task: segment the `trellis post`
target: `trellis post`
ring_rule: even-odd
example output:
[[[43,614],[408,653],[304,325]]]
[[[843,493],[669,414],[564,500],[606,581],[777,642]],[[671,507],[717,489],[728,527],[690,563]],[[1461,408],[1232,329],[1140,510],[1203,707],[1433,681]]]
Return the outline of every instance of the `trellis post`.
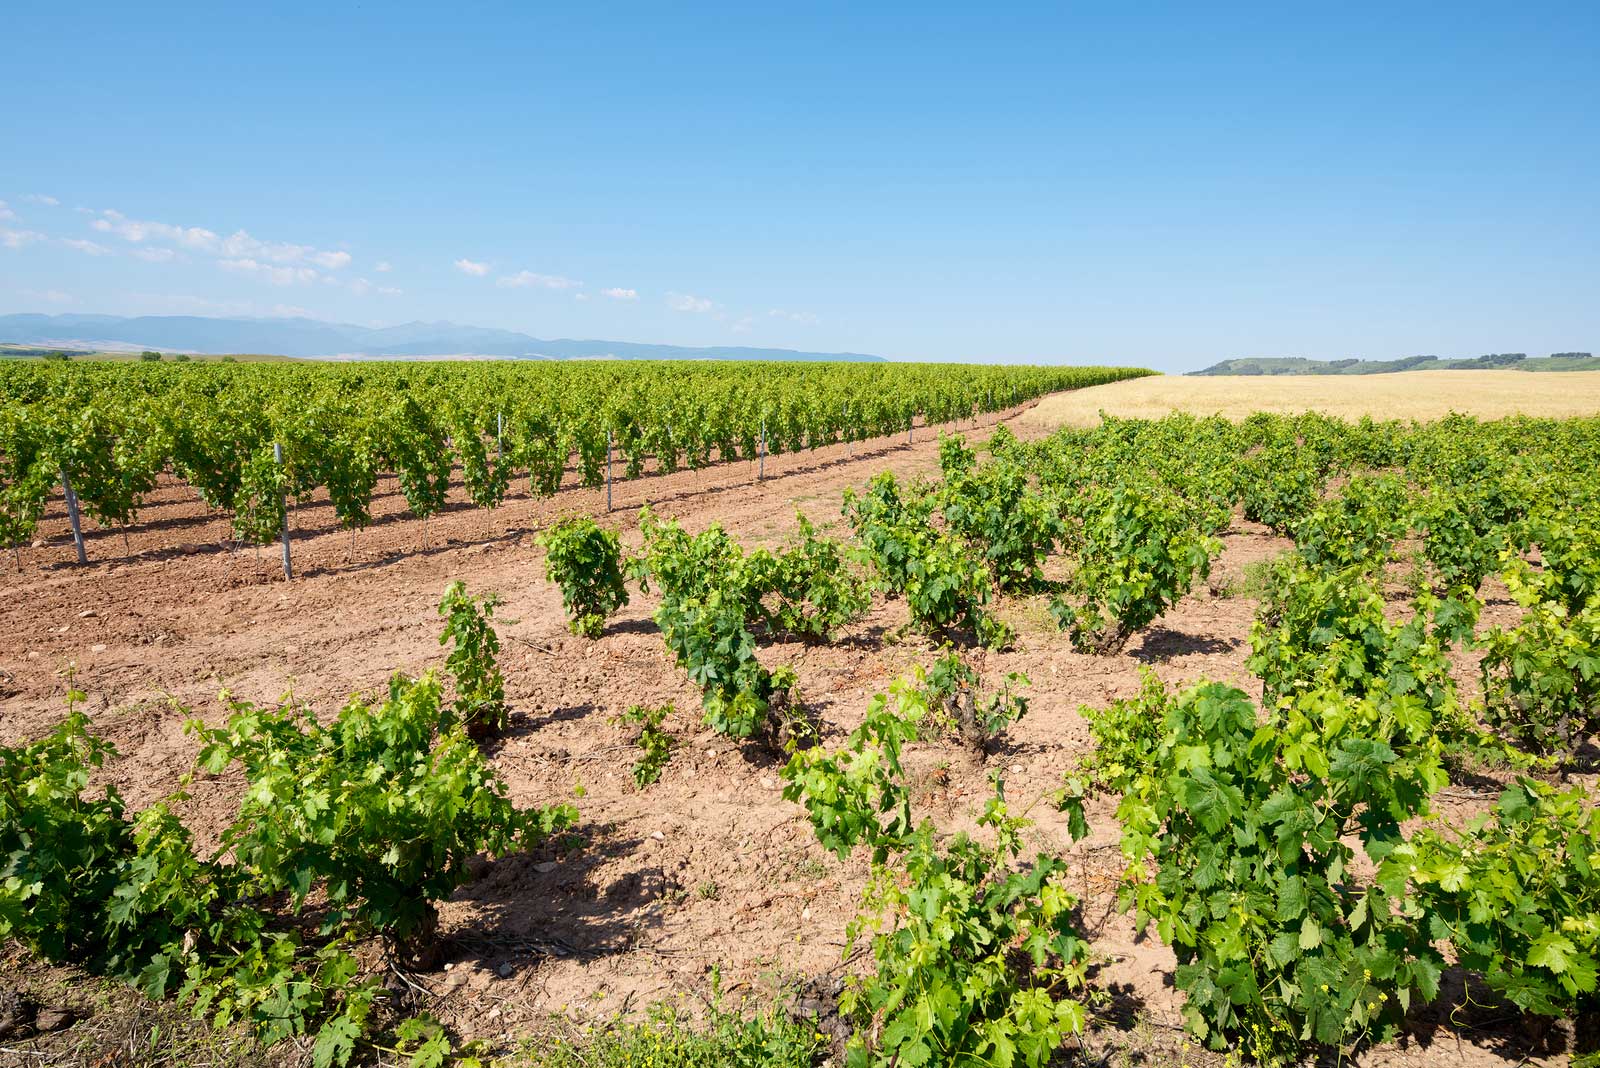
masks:
[[[60,476],[70,525],[74,541],[78,565],[85,565],[87,561],[85,545],[82,532],[78,500],[70,480],[66,467],[63,463],[60,467]]]
[[[280,502],[280,511],[282,516],[281,535],[283,569],[286,580],[292,580],[293,576],[291,560],[290,537],[288,513],[285,492],[280,484],[279,498]],[[274,459],[281,472],[284,463],[282,443],[274,443]]]

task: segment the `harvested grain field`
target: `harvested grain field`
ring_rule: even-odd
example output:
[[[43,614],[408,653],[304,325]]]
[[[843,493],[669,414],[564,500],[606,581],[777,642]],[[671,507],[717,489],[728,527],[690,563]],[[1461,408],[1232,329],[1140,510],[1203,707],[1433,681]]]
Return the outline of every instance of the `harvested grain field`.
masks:
[[[1353,376],[1153,376],[1052,395],[1022,417],[1023,424],[1041,428],[1096,425],[1101,411],[1121,417],[1158,418],[1176,410],[1202,416],[1217,414],[1236,420],[1258,411],[1290,414],[1313,410],[1353,421],[1361,418],[1434,420],[1455,412],[1490,419],[1516,415],[1564,418],[1600,413],[1600,372],[1534,373],[1511,370],[1459,371],[1441,370]]]

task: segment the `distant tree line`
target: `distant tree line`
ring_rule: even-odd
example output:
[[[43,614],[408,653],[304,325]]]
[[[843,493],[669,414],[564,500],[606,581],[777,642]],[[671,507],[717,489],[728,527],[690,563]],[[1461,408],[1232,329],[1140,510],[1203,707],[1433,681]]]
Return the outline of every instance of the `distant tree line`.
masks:
[[[1238,376],[1324,375],[1352,375],[1390,373],[1419,369],[1425,370],[1442,369],[1476,370],[1521,367],[1528,370],[1567,370],[1584,369],[1595,357],[1589,352],[1560,352],[1541,359],[1531,359],[1525,352],[1486,354],[1470,358],[1442,358],[1436,355],[1417,355],[1390,360],[1369,360],[1350,358],[1321,361],[1298,357],[1247,357],[1225,360],[1192,374]]]

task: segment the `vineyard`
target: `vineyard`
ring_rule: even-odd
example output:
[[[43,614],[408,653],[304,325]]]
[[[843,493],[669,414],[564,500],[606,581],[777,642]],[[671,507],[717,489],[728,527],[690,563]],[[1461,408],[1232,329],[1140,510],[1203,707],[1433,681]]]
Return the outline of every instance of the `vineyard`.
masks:
[[[190,590],[166,591],[137,571],[30,586],[6,620],[20,652],[3,664],[19,711],[0,742],[0,933],[16,944],[5,974],[62,961],[176,1005],[255,1050],[312,1064],[900,1065],[1301,1062],[1496,1064],[1581,1056],[1594,1047],[1600,955],[1600,819],[1593,802],[1600,686],[1600,419],[1401,422],[1267,415],[1116,420],[1039,436],[952,434],[831,470],[609,515],[545,502],[536,534],[486,554],[425,557],[386,585],[362,573],[222,589],[200,613],[225,635],[185,634],[166,647],[176,676],[129,682],[135,653],[97,665],[76,634],[103,625],[81,596],[178,619]],[[342,525],[365,524],[378,472],[396,473],[419,520],[456,491],[481,510],[502,507],[514,477],[548,497],[570,462],[593,488],[611,456],[629,479],[908,431],[1122,374],[1090,369],[698,368],[667,380],[648,367],[8,369],[2,431],[10,540],[27,540],[63,481],[100,523],[132,524],[158,473],[184,480],[251,542],[279,536],[284,498],[326,492]],[[296,614],[248,664],[233,643],[299,589]],[[214,664],[233,695],[209,703],[191,674]],[[69,1059],[70,1038],[39,1033],[36,1048]],[[107,658],[138,640],[107,621]]]
[[[183,480],[209,508],[228,511],[237,541],[265,545],[284,534],[286,503],[325,491],[341,528],[357,530],[371,523],[373,495],[382,473],[397,475],[410,514],[423,520],[443,509],[452,472],[459,464],[470,500],[476,507],[495,508],[522,479],[529,495],[550,495],[574,464],[585,486],[595,487],[655,470],[669,472],[906,432],[913,435],[916,421],[947,423],[1014,406],[1044,394],[1147,373],[1129,369],[902,365],[661,364],[365,363],[351,365],[60,365],[0,362],[0,541],[14,549],[31,538],[49,495],[61,491],[73,513],[81,563],[78,507],[104,527],[126,530],[137,523],[142,505],[165,471]]]

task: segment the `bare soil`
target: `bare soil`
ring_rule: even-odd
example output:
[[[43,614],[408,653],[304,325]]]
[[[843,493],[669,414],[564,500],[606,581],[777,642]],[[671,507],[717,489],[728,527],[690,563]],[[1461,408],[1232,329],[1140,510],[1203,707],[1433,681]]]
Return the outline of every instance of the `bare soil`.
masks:
[[[296,578],[284,581],[275,549],[230,549],[225,516],[206,510],[187,486],[164,482],[126,541],[118,531],[89,532],[90,566],[76,567],[60,499],[53,501],[40,541],[0,575],[0,742],[43,733],[63,712],[69,685],[84,691],[95,728],[120,750],[107,775],[134,808],[168,795],[191,768],[197,748],[182,726],[191,714],[215,723],[225,715],[218,694],[267,703],[287,694],[330,712],[354,692],[378,690],[393,671],[417,673],[441,662],[435,605],[449,580],[500,593],[504,669],[515,719],[491,755],[519,804],[572,801],[583,815],[576,849],[493,861],[441,911],[450,944],[446,970],[410,979],[459,1037],[502,1040],[539,1031],[554,1015],[595,1020],[664,999],[707,997],[717,968],[726,994],[771,998],[798,979],[844,971],[845,924],[855,913],[867,866],[859,857],[841,862],[818,846],[802,809],[781,799],[781,755],[714,736],[700,725],[698,694],[671,662],[651,618],[655,599],[636,594],[595,642],[571,636],[533,536],[563,512],[603,512],[606,493],[573,486],[548,499],[515,496],[495,511],[472,509],[457,485],[448,511],[424,523],[409,518],[392,479],[385,479],[373,527],[354,536],[337,530],[325,498],[296,506],[292,547]],[[1085,1047],[1096,1056],[1162,1064],[1211,1060],[1184,1043],[1171,952],[1115,911],[1118,830],[1109,803],[1091,811],[1092,836],[1074,846],[1049,798],[1089,741],[1078,707],[1136,694],[1143,667],[1176,684],[1208,676],[1260,692],[1245,666],[1255,601],[1229,593],[1248,566],[1289,546],[1243,520],[1229,532],[1211,580],[1114,656],[1077,655],[1050,624],[1042,598],[1007,599],[999,610],[1021,633],[1014,651],[976,654],[986,679],[1017,670],[1030,676],[1030,710],[996,753],[980,760],[957,746],[917,745],[909,760],[923,810],[951,829],[970,821],[986,795],[989,772],[1003,772],[1013,804],[1030,807],[1037,846],[1069,857],[1086,927],[1103,962],[1094,984],[1106,996]],[[795,528],[795,513],[837,528],[842,492],[886,468],[906,476],[937,471],[936,433],[920,427],[914,445],[897,438],[768,459],[763,482],[750,462],[617,483],[611,520],[637,546],[637,508],[644,503],[697,529],[718,521],[746,545],[778,543]],[[830,646],[769,646],[762,659],[796,666],[805,704],[820,715],[832,743],[858,723],[870,696],[933,651],[922,639],[894,637],[906,620],[903,602],[881,603]],[[1366,1064],[1496,1065],[1525,1058],[1517,1035],[1501,1027],[1448,1022],[1449,1004],[1420,1021],[1422,1037],[1364,1054]],[[630,781],[631,733],[612,719],[632,705],[670,702],[680,711],[667,721],[680,743],[660,782],[641,791]],[[238,782],[199,777],[180,811],[208,841],[235,810]],[[37,965],[14,953],[0,959],[0,986],[37,983]],[[0,1063],[42,1064],[39,1051],[68,1047],[1,1043]],[[1004,417],[1023,436],[1045,432],[1010,413]],[[1494,795],[1461,799],[1463,816]],[[992,424],[958,429],[981,441]]]

